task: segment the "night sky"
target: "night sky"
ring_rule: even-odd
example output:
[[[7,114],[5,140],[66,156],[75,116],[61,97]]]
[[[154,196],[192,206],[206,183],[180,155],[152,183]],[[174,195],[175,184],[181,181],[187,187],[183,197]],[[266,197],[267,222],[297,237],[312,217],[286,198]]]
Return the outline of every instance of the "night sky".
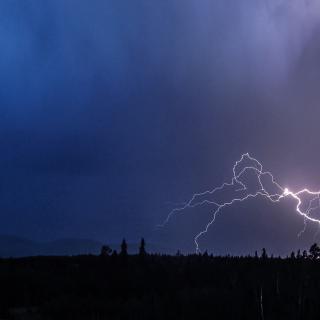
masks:
[[[43,0],[6,0],[0,2],[0,218],[0,234],[9,234],[42,241],[64,238],[88,238],[113,243],[125,237],[131,242],[137,242],[141,236],[164,247],[193,251],[193,236],[205,225],[211,207],[189,210],[171,220],[166,228],[159,230],[155,226],[163,221],[174,206],[190,198],[194,192],[203,191],[231,178],[233,163],[246,151],[261,161],[266,169],[272,171],[278,181],[294,190],[306,186],[320,190],[320,4],[318,0],[163,0],[159,1],[141,0]],[[297,234],[303,227],[303,219],[296,214],[294,201],[287,200],[275,205],[260,198],[224,210],[201,243],[203,248],[219,253],[247,253],[264,246],[277,254],[308,245],[316,238],[317,225],[308,225],[305,234],[298,239]]]

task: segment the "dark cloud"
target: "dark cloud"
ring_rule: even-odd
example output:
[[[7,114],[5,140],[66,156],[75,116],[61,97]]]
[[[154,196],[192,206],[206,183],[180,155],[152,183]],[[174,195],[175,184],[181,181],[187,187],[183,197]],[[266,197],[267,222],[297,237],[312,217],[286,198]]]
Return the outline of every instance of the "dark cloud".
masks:
[[[320,157],[316,135],[318,130],[319,73],[319,5],[317,1],[204,1],[200,3],[190,0],[162,1],[158,3],[147,1],[83,1],[59,0],[52,2],[14,1],[0,3],[0,70],[0,147],[1,180],[0,213],[4,222],[0,231],[38,238],[68,236],[94,237],[102,240],[138,237],[142,234],[155,239],[162,236],[153,229],[168,213],[167,201],[185,201],[194,191],[206,189],[230,177],[230,167],[242,152],[249,151],[263,162],[283,183],[295,187],[303,185],[319,186],[318,166]],[[190,224],[165,231],[162,242],[171,239],[176,245],[184,234],[191,240],[196,221],[187,220]],[[233,235],[238,232],[238,221],[230,226]],[[214,236],[219,238],[226,232],[222,227]],[[287,246],[291,243],[289,238],[281,241]],[[266,228],[272,227],[272,221],[268,219]],[[288,230],[296,230],[293,223]],[[205,220],[198,219],[199,227]]]

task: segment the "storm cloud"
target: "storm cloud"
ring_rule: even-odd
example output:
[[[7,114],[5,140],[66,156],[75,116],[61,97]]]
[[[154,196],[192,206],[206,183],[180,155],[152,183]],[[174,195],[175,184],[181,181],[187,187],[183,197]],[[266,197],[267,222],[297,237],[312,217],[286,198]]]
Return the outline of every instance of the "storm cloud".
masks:
[[[205,190],[230,177],[230,167],[242,152],[251,152],[285,184],[296,187],[307,184],[316,188],[320,186],[318,141],[320,53],[320,4],[317,0],[212,1],[206,0],[146,1],[81,1],[61,0],[51,1],[13,0],[0,2],[0,88],[1,172],[0,213],[2,221],[0,232],[22,235],[38,239],[49,239],[68,236],[87,237],[110,241],[126,237],[133,240],[141,235],[178,246],[180,240],[193,235],[193,221],[181,231],[168,229],[168,234],[160,236],[153,227],[164,219],[168,211],[167,201],[184,201],[195,191]],[[225,231],[219,228],[214,237],[221,238]],[[230,227],[235,235],[240,232],[234,224]],[[266,223],[271,229],[272,221],[267,219]],[[282,239],[287,249],[290,242]]]

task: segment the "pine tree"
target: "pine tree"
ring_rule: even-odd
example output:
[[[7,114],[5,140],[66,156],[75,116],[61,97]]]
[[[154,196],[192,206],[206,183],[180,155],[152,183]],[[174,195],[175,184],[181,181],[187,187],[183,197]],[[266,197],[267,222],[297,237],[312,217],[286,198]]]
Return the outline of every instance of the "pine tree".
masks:
[[[301,259],[302,255],[301,257],[301,253],[300,248],[297,252],[297,256],[296,254],[297,259]]]
[[[264,249],[263,247],[262,252],[261,258],[263,259],[267,259],[268,257],[266,251],[265,247]]]
[[[121,245],[121,250],[120,255],[125,256],[129,255],[128,254],[127,249],[127,244],[125,239],[123,239]]]
[[[147,254],[145,248],[145,242],[144,238],[142,238],[140,244],[139,251],[139,255],[141,256],[145,256]]]
[[[320,247],[316,244],[318,243],[314,243],[310,248],[309,250],[310,256],[313,260],[316,260],[320,258]]]
[[[308,257],[307,251],[305,250],[304,250],[302,255],[303,259],[307,259]]]

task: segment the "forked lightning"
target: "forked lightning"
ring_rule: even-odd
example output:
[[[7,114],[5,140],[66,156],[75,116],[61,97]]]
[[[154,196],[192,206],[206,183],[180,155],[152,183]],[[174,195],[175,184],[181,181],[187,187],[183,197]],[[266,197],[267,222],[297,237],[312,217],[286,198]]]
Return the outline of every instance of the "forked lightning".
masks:
[[[211,218],[203,230],[196,234],[194,241],[196,247],[196,251],[200,252],[199,242],[199,238],[208,232],[209,227],[215,222],[217,214],[223,209],[238,202],[242,202],[250,198],[254,198],[259,196],[267,198],[272,202],[279,202],[282,198],[291,197],[297,202],[296,208],[296,212],[304,218],[304,228],[299,235],[305,230],[307,221],[318,223],[320,226],[320,220],[311,215],[315,210],[320,209],[320,191],[314,191],[304,188],[296,192],[291,191],[288,187],[283,187],[277,182],[269,171],[264,171],[261,163],[256,159],[250,156],[249,153],[244,153],[241,157],[234,165],[232,170],[233,174],[232,178],[230,182],[226,182],[212,190],[208,190],[204,192],[194,194],[191,199],[182,206],[174,209],[170,212],[165,220],[160,226],[165,226],[174,215],[182,212],[188,208],[193,208],[207,204],[212,205],[215,207]],[[215,195],[228,190],[236,195],[230,201],[222,202],[215,200]],[[252,192],[247,180],[252,180],[252,173],[257,180],[257,185]]]

